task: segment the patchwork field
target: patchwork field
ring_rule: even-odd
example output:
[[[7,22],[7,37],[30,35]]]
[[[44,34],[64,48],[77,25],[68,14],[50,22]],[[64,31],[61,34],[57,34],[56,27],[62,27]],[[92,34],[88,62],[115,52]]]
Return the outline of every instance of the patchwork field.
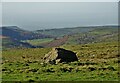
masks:
[[[77,57],[79,58],[79,61],[77,61],[69,63],[59,63],[54,65],[42,63],[44,55],[49,52],[52,48],[28,48],[18,49],[4,50],[2,53],[3,57],[2,55],[2,80],[5,81],[118,81],[118,77],[120,73],[118,70],[118,66],[120,62],[118,59],[119,56],[118,51],[118,42],[104,42],[106,43],[101,43],[74,45],[63,45],[59,47],[69,50],[70,50],[77,53]]]

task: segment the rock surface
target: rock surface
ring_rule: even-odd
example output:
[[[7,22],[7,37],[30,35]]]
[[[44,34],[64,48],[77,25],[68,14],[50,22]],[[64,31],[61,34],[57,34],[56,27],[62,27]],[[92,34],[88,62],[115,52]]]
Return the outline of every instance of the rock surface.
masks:
[[[78,59],[76,55],[77,54],[69,50],[66,50],[62,48],[53,48],[52,51],[51,51],[47,54],[46,54],[44,58],[43,58],[45,63],[55,64],[63,62],[69,62],[78,61]]]

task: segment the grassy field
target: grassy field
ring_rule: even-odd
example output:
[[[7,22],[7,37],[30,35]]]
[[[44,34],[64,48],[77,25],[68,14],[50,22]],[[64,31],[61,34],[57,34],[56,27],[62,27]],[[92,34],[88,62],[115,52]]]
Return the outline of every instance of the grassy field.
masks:
[[[79,61],[68,63],[59,63],[55,65],[48,64],[42,63],[43,58],[45,54],[49,52],[52,49],[50,48],[36,48],[20,49],[16,49],[6,50],[2,52],[3,57],[2,58],[3,62],[2,63],[2,80],[5,81],[86,81],[118,81],[118,75],[120,74],[118,71],[118,65],[120,62],[118,59],[119,56],[118,51],[118,42],[107,42],[105,43],[86,44],[80,45],[64,45],[59,47],[61,47],[76,52],[79,59]]]
[[[47,38],[43,39],[37,39],[29,40],[25,40],[22,42],[26,42],[32,45],[36,46],[46,43],[50,42],[54,40],[53,38]]]

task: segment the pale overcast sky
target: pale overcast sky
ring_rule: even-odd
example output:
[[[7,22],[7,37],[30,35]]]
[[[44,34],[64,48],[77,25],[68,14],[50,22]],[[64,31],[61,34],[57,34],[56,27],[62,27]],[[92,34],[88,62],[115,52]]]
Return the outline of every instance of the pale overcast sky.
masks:
[[[57,28],[70,27],[79,26],[96,25],[109,25],[118,24],[118,3],[116,2],[76,2],[72,3],[68,2],[46,2],[48,3],[40,2],[11,2],[9,3],[2,3],[2,25],[13,25],[18,26],[21,28],[29,30],[33,30],[51,28]]]

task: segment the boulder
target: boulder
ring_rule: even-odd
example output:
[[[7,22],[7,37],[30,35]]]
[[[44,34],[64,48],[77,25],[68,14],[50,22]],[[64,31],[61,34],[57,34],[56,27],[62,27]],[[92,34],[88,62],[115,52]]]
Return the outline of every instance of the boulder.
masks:
[[[46,54],[44,58],[43,58],[45,63],[55,64],[65,62],[69,62],[78,61],[78,59],[76,55],[77,54],[69,50],[66,50],[62,48],[53,48],[52,51],[51,51],[47,54]]]

